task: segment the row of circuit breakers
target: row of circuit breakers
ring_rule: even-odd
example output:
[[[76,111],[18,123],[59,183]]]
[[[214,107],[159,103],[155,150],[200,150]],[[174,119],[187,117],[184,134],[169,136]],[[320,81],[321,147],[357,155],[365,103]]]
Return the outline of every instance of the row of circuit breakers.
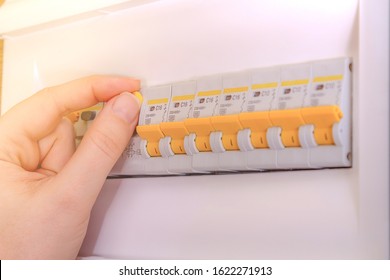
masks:
[[[188,81],[142,89],[144,99],[136,132],[110,175],[159,175],[227,172],[231,171],[311,169],[351,166],[351,62],[348,57],[300,64],[286,65],[204,77]]]

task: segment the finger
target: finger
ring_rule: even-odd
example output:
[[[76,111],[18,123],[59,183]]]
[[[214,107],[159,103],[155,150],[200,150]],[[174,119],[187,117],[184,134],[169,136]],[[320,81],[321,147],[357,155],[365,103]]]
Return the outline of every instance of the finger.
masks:
[[[41,159],[39,172],[48,175],[53,175],[59,173],[72,156],[74,152],[76,147],[75,142],[75,131],[72,123],[68,119],[64,118],[57,127],[54,132],[39,141],[40,157]]]
[[[89,128],[74,155],[58,175],[55,179],[60,189],[60,198],[70,197],[76,201],[89,211],[92,207],[101,188],[108,174],[128,143],[137,123],[140,104],[136,97],[128,93],[123,93],[109,101],[94,121],[91,127]]]
[[[109,76],[93,76],[85,78],[79,79],[62,85],[44,89],[17,105],[4,115],[1,125],[6,128],[7,134],[19,135],[23,134],[36,141],[51,133],[63,117],[69,113],[78,110],[89,107],[99,102],[106,101],[122,92],[126,91],[131,92],[139,90],[139,81],[131,78]]]
[[[98,102],[105,101],[124,91],[134,91],[139,89],[139,81],[131,78],[107,76],[92,76],[77,80],[58,86],[45,89],[22,102],[17,105],[0,118],[0,159],[16,164],[27,170],[32,171],[36,170],[40,161],[38,145],[38,141],[53,132],[55,128],[64,116],[73,111],[92,106]]]

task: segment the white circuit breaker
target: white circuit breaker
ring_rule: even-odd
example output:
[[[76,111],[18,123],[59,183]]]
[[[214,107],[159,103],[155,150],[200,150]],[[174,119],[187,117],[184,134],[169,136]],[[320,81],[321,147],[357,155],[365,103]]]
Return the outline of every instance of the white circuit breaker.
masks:
[[[327,60],[250,70],[234,73],[228,73],[205,77],[174,84],[147,88],[142,90],[144,98],[136,133],[113,169],[110,175],[158,175],[204,173],[227,171],[312,169],[336,167],[351,167],[351,61],[348,57]]]

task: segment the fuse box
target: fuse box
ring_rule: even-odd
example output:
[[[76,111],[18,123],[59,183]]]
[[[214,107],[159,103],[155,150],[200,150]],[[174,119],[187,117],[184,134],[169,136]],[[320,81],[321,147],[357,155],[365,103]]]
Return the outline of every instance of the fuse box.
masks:
[[[68,117],[73,124],[73,126],[74,124],[76,145],[78,146],[80,143],[85,133],[104,106],[104,102],[100,102],[94,106],[75,112],[74,112],[69,115],[73,115],[73,117],[69,116]]]
[[[142,89],[144,99],[136,132],[110,175],[158,175],[270,170],[313,169],[351,166],[351,60],[346,57],[333,59],[247,70],[235,73],[224,73],[171,84],[146,88]]]

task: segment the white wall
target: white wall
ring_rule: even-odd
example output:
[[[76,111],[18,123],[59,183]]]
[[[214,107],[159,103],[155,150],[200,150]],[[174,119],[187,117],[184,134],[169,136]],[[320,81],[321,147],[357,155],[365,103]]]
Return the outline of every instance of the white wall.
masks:
[[[79,19],[86,18],[103,14],[122,8],[129,7],[143,3],[150,2],[156,0],[91,0],[87,1],[69,0],[65,1],[61,0],[6,0],[0,11],[0,34],[7,37],[12,36],[26,34],[34,31],[53,26],[71,22]]]
[[[120,258],[389,258],[389,208],[388,66],[388,1],[361,1],[358,17],[357,0],[280,1],[253,0],[233,1],[211,0],[163,0],[47,30],[30,34],[10,37],[5,44],[5,74],[3,88],[3,111],[40,88],[92,73],[120,74],[141,77],[145,84],[151,85],[183,80],[198,76],[265,66],[352,55],[354,61],[353,126],[353,169],[260,173],[232,175],[117,179],[107,181],[92,215],[90,229],[81,254]]]

